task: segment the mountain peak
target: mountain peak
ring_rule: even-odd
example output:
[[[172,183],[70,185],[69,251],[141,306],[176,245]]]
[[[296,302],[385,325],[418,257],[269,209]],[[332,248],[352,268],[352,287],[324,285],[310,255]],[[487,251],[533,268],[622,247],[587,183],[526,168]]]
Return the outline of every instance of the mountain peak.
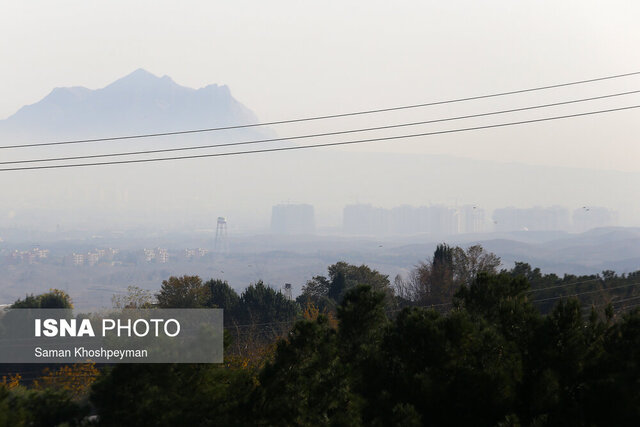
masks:
[[[142,79],[155,80],[159,79],[159,77],[148,71],[142,68],[139,68],[118,80],[133,79]]]
[[[166,81],[167,79],[161,78],[146,70],[140,68],[127,75],[115,81],[105,88],[114,87],[146,87],[158,84],[160,82]],[[172,84],[174,82],[169,78]]]

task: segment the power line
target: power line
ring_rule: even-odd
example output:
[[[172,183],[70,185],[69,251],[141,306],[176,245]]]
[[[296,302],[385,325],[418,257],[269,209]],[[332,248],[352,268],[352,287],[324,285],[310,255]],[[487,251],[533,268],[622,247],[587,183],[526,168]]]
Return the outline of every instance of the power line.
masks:
[[[289,320],[285,321],[269,322],[250,324],[245,324],[233,325],[225,326],[224,329],[232,330],[237,328],[246,327],[266,326],[270,325],[281,324],[289,324],[294,323],[298,320]]]
[[[631,309],[635,309],[639,307],[640,307],[640,303],[636,304],[634,304],[627,306],[619,308],[619,311],[622,311]]]
[[[96,166],[166,161],[201,158],[217,157],[241,155],[262,153],[286,151],[335,146],[350,145],[428,136],[440,135],[463,132],[543,122],[548,121],[571,118],[614,112],[640,108],[640,105],[633,105],[624,107],[558,116],[504,123],[446,130],[413,134],[357,140],[316,144],[301,146],[270,148],[252,150],[231,152],[159,158],[126,160],[72,164],[35,166],[12,168],[6,168],[0,169],[0,172],[27,170],[51,169]]]
[[[477,100],[505,96],[589,83],[627,77],[640,74],[640,70],[635,72],[613,75],[589,79],[536,87],[510,91],[438,101],[385,108],[366,110],[344,113],[315,116],[292,119],[258,123],[229,126],[188,130],[109,137],[73,140],[35,143],[6,146],[0,148],[5,149],[74,144],[99,142],[167,136],[211,132],[226,130],[239,129],[295,123],[363,115],[411,109]]]
[[[36,163],[43,162],[77,160],[85,159],[115,157],[132,155],[151,154],[180,151],[215,148],[286,141],[331,136],[354,133],[382,130],[428,124],[473,118],[531,110],[596,100],[640,93],[640,90],[630,91],[593,97],[558,102],[497,111],[429,120],[365,128],[352,129],[348,130],[275,138],[245,141],[205,145],[152,150],[145,150],[117,153],[102,154],[79,156],[72,156],[52,158],[21,160],[0,162],[0,165]],[[0,147],[0,149],[5,148],[9,147]]]
[[[532,299],[531,303],[548,301],[549,300],[553,300],[578,296],[586,294],[590,294],[628,287],[636,286],[640,284],[640,282],[636,282],[630,284],[622,285],[614,287],[599,289],[600,290],[589,291],[568,295],[564,295],[548,298],[533,300]],[[448,302],[444,303],[428,305],[409,306],[412,307],[428,308],[432,307],[452,305],[454,302]],[[619,300],[611,302],[615,304],[619,303],[640,298],[640,296]],[[589,280],[581,282],[573,283],[574,284],[591,282]],[[399,311],[403,309],[391,310],[394,311]],[[554,289],[552,288],[544,288],[547,289]],[[600,280],[599,278],[594,280]]]
[[[593,279],[577,282],[565,284],[554,286],[543,288],[538,288],[527,291],[527,293],[532,293],[542,291],[555,289],[572,286],[575,285],[597,281],[602,281],[602,279],[600,278],[597,278]]]
[[[570,295],[566,295],[534,300],[531,301],[532,303],[537,302],[542,302],[559,299],[566,298],[574,297],[582,295],[604,292],[612,290],[630,287],[639,285],[639,282],[613,287],[590,291],[583,292]]]
[[[431,304],[415,305],[409,305],[401,308],[397,308],[392,310],[389,310],[389,312],[393,313],[401,311],[405,309],[420,308],[431,309],[435,309],[437,308],[438,310],[445,309],[441,307],[443,307],[455,304],[452,302],[446,302],[444,303]]]
[[[640,294],[638,296],[616,300],[613,300],[605,303],[593,305],[588,307],[584,307],[584,310],[587,310],[593,307],[605,307],[609,305],[618,304],[622,302],[625,302],[635,300],[640,298]],[[618,307],[618,309],[624,308],[622,307]]]
[[[619,300],[611,301],[611,304],[616,304],[629,301],[632,300],[640,299],[640,295],[638,296],[636,296],[623,299]]]

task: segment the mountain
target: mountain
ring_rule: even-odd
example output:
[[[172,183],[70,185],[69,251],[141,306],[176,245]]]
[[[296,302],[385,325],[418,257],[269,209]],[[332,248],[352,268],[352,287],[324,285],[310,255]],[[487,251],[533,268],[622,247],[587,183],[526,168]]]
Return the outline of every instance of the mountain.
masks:
[[[139,69],[101,89],[93,90],[82,87],[71,87],[55,88],[45,98],[34,104],[25,106],[5,120],[0,120],[0,134],[32,139],[36,137],[50,138],[91,137],[130,133],[160,132],[251,123],[258,122],[256,115],[232,96],[228,86],[214,84],[198,89],[178,85],[168,76],[158,77],[144,69]]]

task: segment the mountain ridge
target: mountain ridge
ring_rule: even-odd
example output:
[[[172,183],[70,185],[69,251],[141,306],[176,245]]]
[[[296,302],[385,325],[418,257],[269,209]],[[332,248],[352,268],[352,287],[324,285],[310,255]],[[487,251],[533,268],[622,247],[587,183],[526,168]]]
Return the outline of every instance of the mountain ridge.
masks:
[[[91,89],[81,86],[57,87],[39,101],[22,107],[6,119],[0,121],[0,131],[19,136],[37,136],[56,137],[81,136],[119,132],[173,131],[193,128],[254,123],[258,121],[257,116],[247,107],[233,97],[228,86],[212,84],[196,89],[180,85],[167,75],[160,77],[140,68],[101,88]]]

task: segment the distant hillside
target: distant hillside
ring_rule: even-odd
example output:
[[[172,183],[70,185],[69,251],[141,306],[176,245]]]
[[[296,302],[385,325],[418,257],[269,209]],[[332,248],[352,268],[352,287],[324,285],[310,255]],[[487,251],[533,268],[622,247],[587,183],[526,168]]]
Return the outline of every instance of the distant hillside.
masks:
[[[142,69],[139,69],[101,89],[93,90],[82,87],[54,88],[51,93],[37,103],[23,107],[8,119],[0,121],[0,133],[14,137],[89,137],[129,133],[173,131],[187,129],[251,123],[258,122],[256,115],[232,96],[228,87],[214,84],[198,89],[189,88],[177,84],[168,76],[158,77]]]

